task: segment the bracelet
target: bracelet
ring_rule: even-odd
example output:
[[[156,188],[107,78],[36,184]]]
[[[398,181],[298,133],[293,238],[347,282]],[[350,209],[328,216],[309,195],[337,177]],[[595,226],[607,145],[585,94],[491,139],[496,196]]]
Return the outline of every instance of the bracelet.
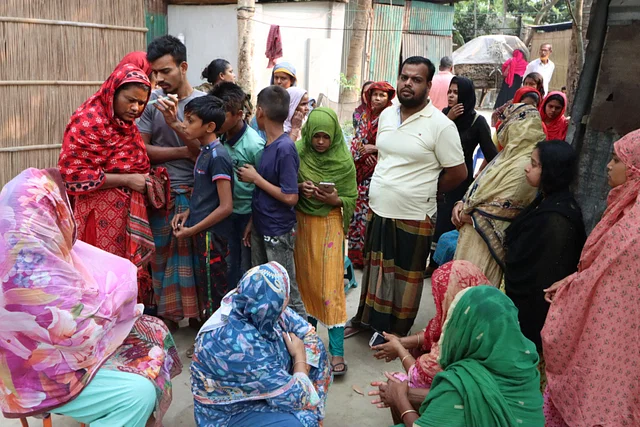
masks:
[[[421,335],[420,333],[416,335],[418,340],[418,347],[420,347],[421,343]]]
[[[412,409],[404,411],[401,415],[401,420],[403,420],[404,416],[409,413],[413,413],[417,414],[419,413],[415,410]]]
[[[303,364],[308,365],[306,361],[296,361],[298,362],[294,362],[293,366],[295,367],[296,364],[305,363]]]
[[[401,359],[401,364],[404,364],[404,360],[409,357],[410,357],[410,354],[408,354]]]

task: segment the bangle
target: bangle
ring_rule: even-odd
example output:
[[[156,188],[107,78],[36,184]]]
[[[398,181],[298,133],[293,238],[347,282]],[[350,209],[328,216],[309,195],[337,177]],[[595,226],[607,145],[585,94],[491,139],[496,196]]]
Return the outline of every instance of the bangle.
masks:
[[[408,354],[404,356],[401,360],[401,364],[404,364],[404,360],[409,357],[410,357],[410,354]]]
[[[421,334],[419,333],[415,336],[417,336],[418,342],[418,347],[420,347],[421,343]]]
[[[417,414],[419,413],[415,410],[412,409],[404,411],[401,415],[401,420],[403,420],[404,416],[409,413],[413,413]]]
[[[305,361],[296,361],[298,362],[294,362],[293,366],[295,367],[296,363],[297,364],[305,363],[303,364],[307,365],[307,362]]]

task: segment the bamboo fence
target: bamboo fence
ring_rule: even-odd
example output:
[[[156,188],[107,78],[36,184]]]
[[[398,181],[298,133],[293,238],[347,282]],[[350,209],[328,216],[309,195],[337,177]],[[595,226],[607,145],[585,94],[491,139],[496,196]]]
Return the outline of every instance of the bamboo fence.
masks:
[[[135,50],[144,50],[146,33],[143,0],[0,0],[0,75],[0,183],[0,187],[28,167],[42,168],[56,166],[64,130],[72,113],[90,96],[95,92],[125,54]]]

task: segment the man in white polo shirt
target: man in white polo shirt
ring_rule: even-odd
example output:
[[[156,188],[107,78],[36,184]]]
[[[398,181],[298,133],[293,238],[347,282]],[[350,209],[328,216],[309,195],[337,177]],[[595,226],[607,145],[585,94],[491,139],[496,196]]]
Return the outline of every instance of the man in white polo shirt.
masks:
[[[549,42],[541,45],[539,52],[539,57],[529,63],[525,71],[525,77],[529,74],[535,72],[543,76],[543,83],[545,94],[549,94],[549,87],[555,68],[555,64],[549,59],[552,52],[552,46]]]
[[[358,311],[345,330],[346,338],[366,329],[406,336],[412,327],[419,307],[433,227],[432,218],[437,210],[436,199],[437,193],[453,190],[467,177],[464,155],[456,126],[448,118],[432,105],[428,97],[436,67],[426,58],[417,56],[405,59],[397,83],[397,92],[400,105],[387,108],[380,116],[377,139],[378,161],[371,183],[369,193],[371,211],[365,239],[365,262],[360,303]]]

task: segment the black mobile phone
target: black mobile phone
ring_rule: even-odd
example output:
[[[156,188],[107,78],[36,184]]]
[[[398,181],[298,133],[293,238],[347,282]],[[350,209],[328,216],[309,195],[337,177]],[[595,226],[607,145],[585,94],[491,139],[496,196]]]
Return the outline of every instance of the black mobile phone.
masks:
[[[375,332],[372,337],[369,343],[370,347],[372,347],[386,343],[387,341],[381,333]]]

